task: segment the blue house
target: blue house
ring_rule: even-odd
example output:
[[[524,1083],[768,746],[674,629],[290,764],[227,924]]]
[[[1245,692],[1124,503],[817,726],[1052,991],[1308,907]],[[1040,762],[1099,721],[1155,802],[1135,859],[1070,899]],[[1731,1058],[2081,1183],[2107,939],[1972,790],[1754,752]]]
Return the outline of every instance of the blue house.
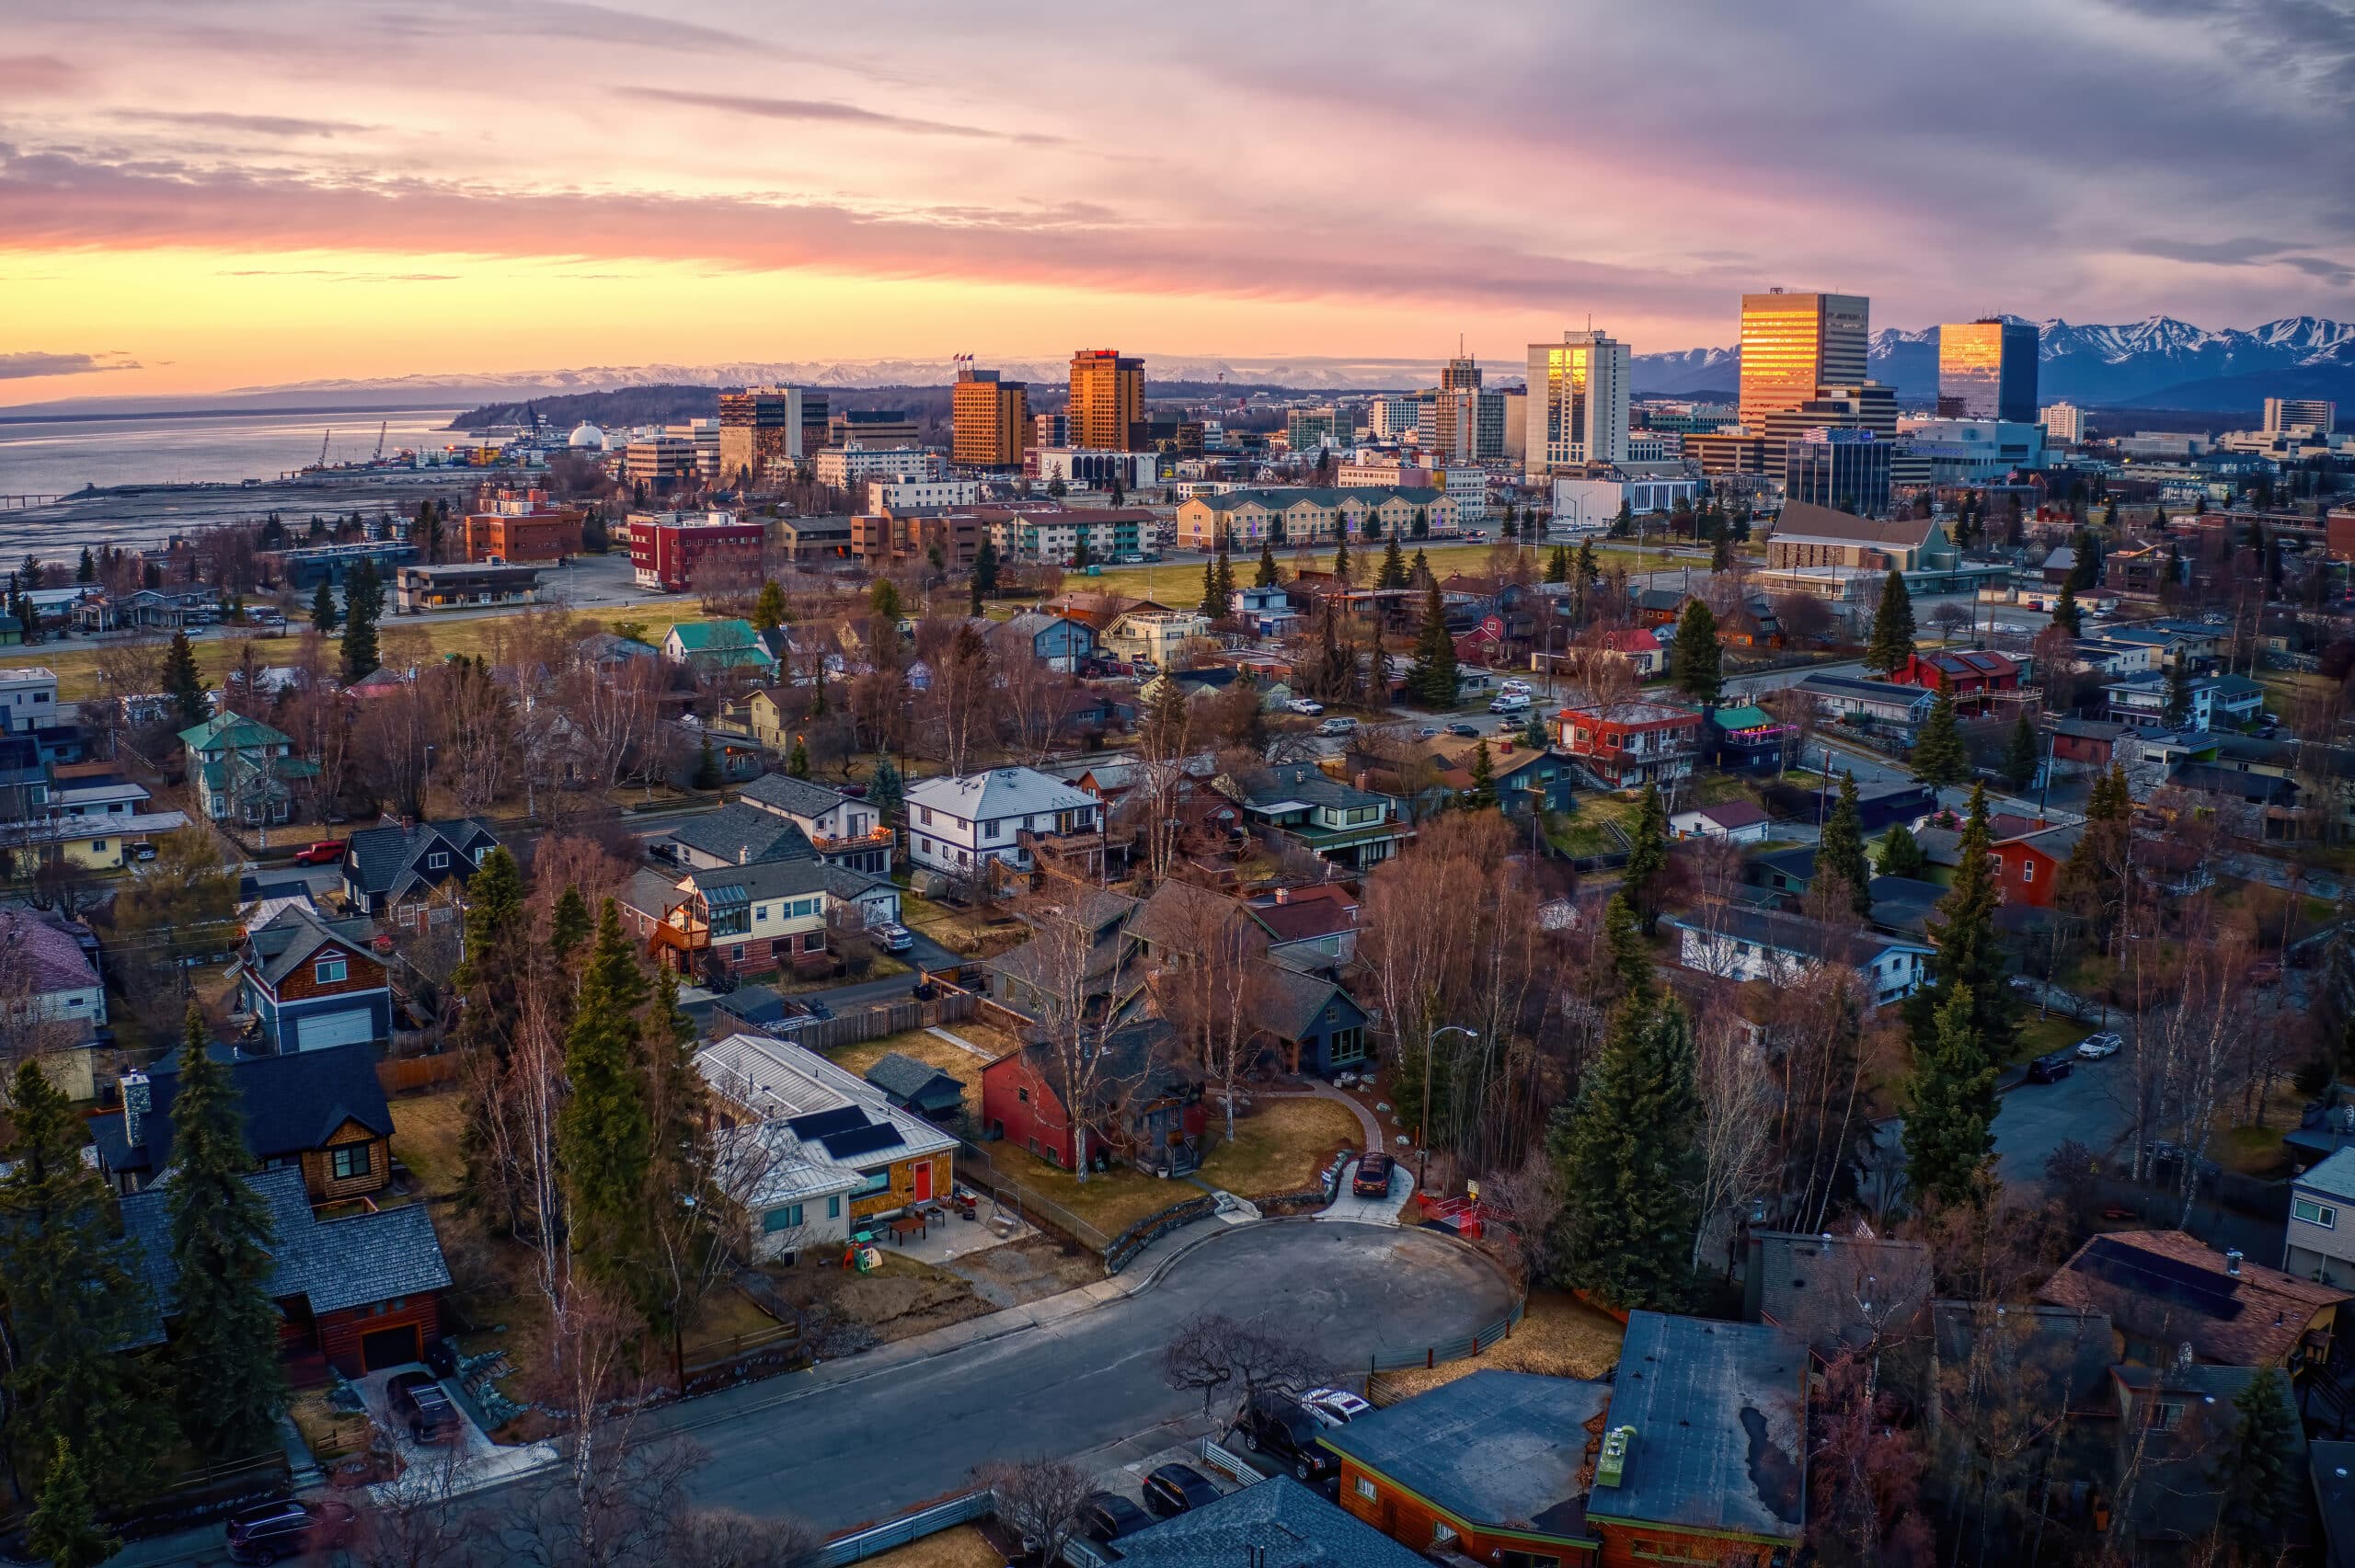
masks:
[[[993,624],[986,634],[1002,648],[1020,648],[1059,670],[1073,671],[1097,654],[1098,644],[1094,629],[1082,621],[1035,610],[1018,614],[1005,622]]]
[[[1281,586],[1252,586],[1235,589],[1231,601],[1231,614],[1259,637],[1279,637],[1302,617],[1292,605],[1287,590]]]
[[[252,1016],[254,1029],[280,1054],[389,1040],[392,1031],[391,996],[385,966],[372,955],[373,924],[365,919],[327,923],[298,906],[287,908],[248,935],[230,973],[237,990],[237,1010]]]
[[[1329,1076],[1338,1070],[1361,1065],[1369,1058],[1368,1014],[1328,974],[1293,969],[1272,962],[1259,968],[1256,1010],[1266,1037],[1278,1052],[1287,1071]]]

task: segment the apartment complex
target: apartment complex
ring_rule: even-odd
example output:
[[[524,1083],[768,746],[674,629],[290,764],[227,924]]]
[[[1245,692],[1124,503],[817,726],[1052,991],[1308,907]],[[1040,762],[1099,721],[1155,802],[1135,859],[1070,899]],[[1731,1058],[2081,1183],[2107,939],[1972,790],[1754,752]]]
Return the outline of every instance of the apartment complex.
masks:
[[[1630,348],[1599,331],[1566,332],[1560,343],[1531,344],[1528,351],[1524,465],[1529,477],[1541,478],[1562,469],[1594,463],[1618,463],[1627,460]]]
[[[629,520],[629,550],[637,586],[664,591],[681,591],[696,583],[699,575],[720,571],[743,575],[747,581],[757,584],[767,528],[760,520],[741,520],[729,511],[636,513]]]
[[[1860,384],[1867,382],[1869,304],[1867,296],[1791,292],[1777,289],[1742,297],[1740,339],[1740,356],[1739,417],[1746,430],[1758,433],[1768,412],[1794,408],[1818,395],[1819,386]]]
[[[802,392],[793,388],[756,387],[722,393],[719,397],[719,471],[725,483],[732,484],[747,475],[757,479],[774,464],[791,464],[803,455],[804,405]]]
[[[2082,443],[2085,435],[2085,414],[2083,408],[2066,402],[2060,402],[2041,409],[2039,421],[2043,426],[2048,441],[2054,444],[2072,445]]]
[[[2039,334],[2035,324],[1988,317],[1967,323],[1942,324],[1939,329],[1939,372],[1936,410],[1940,418],[2034,423],[2037,404]]]
[[[2327,436],[2335,432],[2335,402],[2323,399],[2268,397],[2263,401],[2263,432],[2269,435],[2280,435],[2303,428],[2321,436]]]
[[[969,365],[960,368],[952,394],[951,462],[959,467],[1002,469],[1019,467],[1029,429],[1027,382],[1003,380],[997,371],[980,371]]]
[[[580,551],[584,511],[554,503],[544,490],[529,490],[520,495],[502,489],[486,509],[467,514],[464,521],[462,541],[465,560],[477,563],[496,559],[511,563],[554,561]]]
[[[1144,371],[1142,358],[1125,357],[1111,349],[1076,351],[1071,361],[1068,411],[1068,445],[1099,450],[1130,451],[1144,444]]]
[[[1374,519],[1382,536],[1412,539],[1431,532],[1453,533],[1461,518],[1456,500],[1442,489],[1411,486],[1394,489],[1323,487],[1244,489],[1193,497],[1179,506],[1177,522],[1178,544],[1188,549],[1214,549],[1223,542],[1233,551],[1251,550],[1265,543],[1276,545],[1331,544],[1344,527],[1352,538],[1367,538],[1367,519]]]

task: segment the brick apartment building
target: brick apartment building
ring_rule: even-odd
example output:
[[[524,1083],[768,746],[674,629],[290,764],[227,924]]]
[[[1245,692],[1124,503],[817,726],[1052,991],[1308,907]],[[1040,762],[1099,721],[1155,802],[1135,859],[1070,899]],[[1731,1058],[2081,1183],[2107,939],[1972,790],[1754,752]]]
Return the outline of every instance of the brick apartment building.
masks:
[[[464,520],[462,546],[466,563],[483,563],[494,558],[511,564],[554,561],[580,551],[584,511],[554,503],[546,492],[534,489],[521,494],[501,490],[485,509],[470,513]]]

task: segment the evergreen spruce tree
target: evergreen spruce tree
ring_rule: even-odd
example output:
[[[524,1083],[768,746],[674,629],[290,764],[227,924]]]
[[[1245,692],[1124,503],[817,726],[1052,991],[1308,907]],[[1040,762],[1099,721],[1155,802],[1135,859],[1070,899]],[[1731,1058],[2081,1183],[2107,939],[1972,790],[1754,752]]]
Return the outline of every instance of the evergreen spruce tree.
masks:
[[[1630,834],[1631,846],[1621,885],[1638,918],[1642,933],[1648,937],[1654,930],[1660,910],[1661,884],[1668,866],[1667,818],[1664,802],[1655,784],[1647,781],[1641,796],[1637,825]]]
[[[1429,566],[1424,551],[1419,548],[1415,553],[1409,567],[1409,586],[1416,582],[1430,582],[1436,580]]]
[[[786,623],[787,606],[781,588],[774,578],[764,581],[754,604],[752,620],[756,630],[764,632],[776,630]]]
[[[889,827],[902,809],[904,786],[899,772],[887,753],[879,753],[868,781],[867,801],[876,809],[879,826]]]
[[[1376,579],[1376,587],[1383,589],[1403,589],[1408,586],[1408,571],[1405,558],[1397,540],[1394,537],[1387,543]]]
[[[1418,507],[1413,515],[1411,524],[1411,538],[1418,540],[1427,538],[1429,534],[1429,516],[1427,508]]]
[[[1263,540],[1262,549],[1260,553],[1254,586],[1263,588],[1280,586],[1281,578],[1270,544]]]
[[[1361,543],[1370,544],[1378,541],[1383,537],[1384,526],[1382,518],[1378,510],[1369,508],[1364,515],[1361,528]]]
[[[997,583],[1000,562],[993,541],[985,535],[978,546],[973,565],[973,581],[980,595],[986,596],[994,592]]]
[[[491,850],[467,882],[463,931],[465,957],[452,979],[464,1002],[455,1032],[456,1047],[472,1062],[506,1063],[521,1020],[523,988],[531,956],[531,928],[523,911],[524,889],[519,866],[504,846]],[[465,1196],[471,1202],[509,1189],[497,1150],[504,1145],[500,1120],[506,1109],[488,1096],[466,1096],[462,1142],[470,1177]],[[511,1224],[520,1216],[500,1217]]]
[[[1223,544],[1215,559],[1216,581],[1220,609],[1212,620],[1223,620],[1231,615],[1236,586],[1233,566],[1227,551]]]
[[[176,631],[167,654],[163,680],[164,694],[172,700],[181,725],[190,727],[202,724],[210,715],[203,682],[196,663],[193,648],[184,630]]]
[[[1544,580],[1550,584],[1564,584],[1568,582],[1571,569],[1571,562],[1568,545],[1557,543],[1549,553]]]
[[[94,582],[98,577],[95,559],[89,547],[85,546],[81,554],[76,574],[77,582],[86,584]]]
[[[1350,579],[1350,558],[1347,539],[1345,535],[1338,540],[1332,568],[1333,576],[1337,584],[1346,585]]]
[[[1959,990],[1970,992],[1973,1036],[1992,1067],[2008,1060],[2017,1028],[2009,990],[2005,982],[2005,956],[1993,921],[2001,898],[1983,786],[1975,787],[1958,850],[1959,863],[1949,891],[1940,902],[1928,935],[1938,950],[1933,967],[1935,981],[1905,1000],[1904,1017],[1918,1053],[1935,1042],[1936,1015]]]
[[[1465,799],[1465,808],[1476,811],[1493,808],[1499,803],[1495,784],[1494,762],[1486,738],[1476,741],[1469,771],[1471,786]]]
[[[2024,791],[2033,785],[2041,759],[2037,729],[2023,705],[2008,742],[2003,770],[2006,784],[2015,792]]]
[[[323,576],[316,589],[310,612],[310,622],[317,631],[324,635],[334,631],[339,618],[331,585]]]
[[[1563,1283],[1592,1291],[1608,1305],[1624,1310],[1674,1310],[1683,1304],[1690,1282],[1689,1261],[1700,1218],[1694,1197],[1699,1108],[1690,1022],[1680,1005],[1633,995],[1618,1006],[1602,1053],[1582,1077],[1577,1100],[1557,1114],[1547,1142],[1565,1197]]]
[[[628,1291],[649,1259],[649,1178],[655,1157],[653,1127],[640,1068],[644,1029],[640,1014],[651,992],[620,923],[614,899],[606,898],[578,990],[574,1016],[565,1045],[566,1071],[573,1092],[558,1116],[557,1150],[571,1213],[570,1242],[578,1267],[608,1286]]]
[[[1942,681],[1936,694],[1930,715],[1918,733],[1910,760],[1914,779],[1939,788],[1959,784],[1970,775],[1970,764],[1959,728],[1951,690]]]
[[[1915,652],[1916,625],[1909,592],[1901,571],[1892,568],[1885,580],[1864,660],[1867,669],[1885,675],[1905,667]]]
[[[2082,613],[2077,603],[2074,587],[2065,582],[2051,614],[2052,623],[2073,636],[2082,635]]]
[[[288,1396],[277,1343],[280,1314],[269,1292],[274,1239],[269,1205],[247,1180],[252,1162],[236,1088],[226,1064],[210,1054],[202,1015],[190,1004],[180,1054],[178,1093],[170,1110],[175,1169],[167,1198],[178,1291],[170,1351],[181,1430],[199,1451],[216,1460],[258,1453],[271,1444]]]
[[[1219,599],[1217,566],[1214,559],[1204,563],[1201,593],[1196,612],[1206,619],[1215,620],[1223,617],[1228,612]]]
[[[1606,902],[1603,918],[1604,948],[1608,956],[1608,967],[1614,979],[1613,993],[1617,1000],[1634,999],[1647,1005],[1657,992],[1654,965],[1637,914],[1624,890],[1614,891]]]
[[[2188,658],[2179,654],[2169,664],[2166,676],[2164,712],[2164,721],[2171,729],[2181,729],[2192,721],[2194,707]]]
[[[1933,1015],[1929,1040],[1916,1044],[1903,1131],[1909,1184],[1913,1193],[1951,1205],[1973,1200],[1981,1192],[1981,1178],[1993,1153],[1996,1071],[1973,1027],[1974,995],[1970,986],[1955,986]]]
[[[21,1064],[9,1088],[14,1135],[6,1149],[6,1173],[0,1176],[0,1280],[5,1280],[13,1347],[6,1379],[17,1452],[45,1454],[53,1444],[72,1443],[84,1471],[104,1491],[126,1499],[138,1494],[147,1468],[167,1439],[144,1410],[153,1394],[147,1363],[117,1348],[138,1335],[148,1296],[125,1243],[114,1234],[111,1196],[100,1175],[81,1158],[88,1138],[86,1123],[34,1060]]]
[[[1696,597],[1688,602],[1674,635],[1669,658],[1671,680],[1679,690],[1697,702],[1714,704],[1722,687],[1722,652],[1716,617],[1705,601]]]
[[[1571,580],[1584,588],[1591,588],[1600,581],[1601,572],[1591,539],[1582,540],[1575,557]]]
[[[1452,638],[1445,624],[1443,598],[1435,580],[1428,581],[1424,618],[1418,635],[1413,662],[1406,679],[1406,694],[1419,705],[1431,709],[1453,709],[1458,702],[1457,663]]]
[[[1616,538],[1626,538],[1635,532],[1635,518],[1630,501],[1623,500],[1610,526],[1611,536]]]
[[[1838,876],[1847,886],[1851,907],[1858,917],[1870,917],[1872,902],[1869,887],[1872,873],[1863,839],[1855,776],[1851,773],[1843,773],[1838,799],[1826,818],[1821,833],[1816,864],[1819,875],[1828,873]]]
[[[56,1438],[34,1508],[27,1522],[25,1543],[29,1551],[56,1568],[96,1568],[120,1551],[120,1539],[100,1526],[83,1463],[63,1436]],[[124,1411],[121,1418],[136,1422],[139,1413]]]
[[[2290,1389],[2279,1369],[2270,1366],[2258,1371],[2233,1400],[2238,1417],[2232,1439],[2222,1448],[2213,1476],[2223,1503],[2220,1522],[2224,1539],[2249,1562],[2269,1559],[2278,1551],[2288,1525],[2298,1515],[2303,1481],[2303,1434]]]
[[[374,672],[381,665],[375,620],[381,610],[373,564],[363,559],[347,580],[344,624],[340,648],[343,680],[349,685]]]
[[[1551,742],[1543,715],[1534,706],[1524,726],[1523,743],[1534,750],[1543,751],[1548,748]]]
[[[896,584],[888,578],[877,578],[869,589],[869,614],[871,619],[895,625],[902,614],[901,597]]]
[[[810,763],[804,738],[797,734],[792,750],[787,761],[787,773],[789,777],[806,780],[810,777]]]
[[[983,613],[982,589],[978,576],[969,578],[969,595],[968,612],[970,617],[980,618]]]
[[[1733,565],[1733,550],[1732,542],[1729,535],[1719,532],[1712,541],[1711,567],[1713,571],[1726,571]]]
[[[1910,830],[1901,822],[1891,825],[1882,841],[1878,868],[1880,875],[1918,879],[1924,878],[1928,870],[1926,855]]]

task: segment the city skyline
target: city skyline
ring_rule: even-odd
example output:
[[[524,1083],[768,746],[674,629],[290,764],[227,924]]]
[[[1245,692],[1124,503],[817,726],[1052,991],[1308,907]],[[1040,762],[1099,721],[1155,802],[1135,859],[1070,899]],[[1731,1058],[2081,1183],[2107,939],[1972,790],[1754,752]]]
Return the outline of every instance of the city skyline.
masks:
[[[1109,341],[1168,354],[1443,358],[1458,332],[1490,363],[1591,315],[1639,353],[1730,344],[1740,295],[1775,286],[1871,296],[1877,322],[1918,326],[1993,312],[2098,321],[2165,314],[2216,326],[2355,312],[2355,208],[2285,193],[2329,190],[2355,99],[2355,28],[2342,13],[2250,3],[2194,11],[2154,0],[2051,12],[2021,3],[1953,17],[1844,6],[1805,27],[1729,5],[1696,25],[1583,7],[1509,12],[1430,39],[1405,9],[1297,9],[1235,37],[1217,21],[1176,36],[1143,20],[1045,9],[984,16],[887,6],[808,43],[816,14],[713,2],[665,14],[557,0],[479,10],[438,0],[322,15],[292,0],[224,0],[195,15],[144,0],[25,0],[0,62],[0,277],[17,307],[0,324],[0,402],[579,365],[982,354]],[[1434,74],[1462,82],[1434,135],[1419,130]],[[1570,61],[1594,89],[1565,106],[1557,78]]]

